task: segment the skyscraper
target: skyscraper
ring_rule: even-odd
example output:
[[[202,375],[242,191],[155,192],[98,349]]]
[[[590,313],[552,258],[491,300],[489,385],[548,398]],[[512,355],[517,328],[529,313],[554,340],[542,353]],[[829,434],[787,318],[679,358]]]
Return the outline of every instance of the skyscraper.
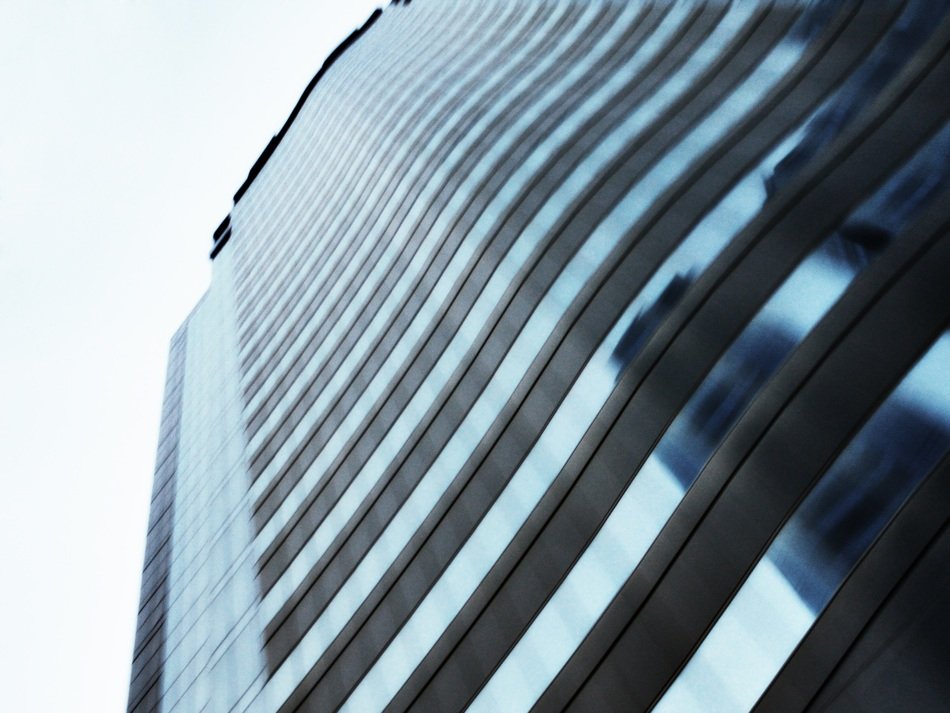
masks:
[[[379,10],[329,58],[253,168],[213,239],[213,284],[172,341],[129,701],[129,711],[547,711],[938,710],[949,697],[946,662],[950,480],[950,238],[950,15],[947,2],[624,2],[605,0],[414,0]]]

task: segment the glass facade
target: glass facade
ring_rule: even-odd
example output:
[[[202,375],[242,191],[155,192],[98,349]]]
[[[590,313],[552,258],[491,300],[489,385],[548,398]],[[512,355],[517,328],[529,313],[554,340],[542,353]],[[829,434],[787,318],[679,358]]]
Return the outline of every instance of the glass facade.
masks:
[[[950,335],[943,335],[871,417],[792,514],[679,676],[657,705],[655,711],[709,710],[749,711],[821,613],[846,576],[912,492],[950,450]]]
[[[505,710],[749,710],[774,700],[799,711],[849,669],[849,705],[876,709],[860,690],[862,642],[901,611],[901,597],[950,510],[947,480],[950,292],[942,278],[950,267],[949,3],[551,0],[413,0],[378,11],[328,60],[248,176],[215,239],[213,283],[172,342],[128,711]],[[905,710],[944,691],[923,674],[893,697]],[[839,625],[840,612],[872,600],[880,603]],[[923,646],[921,672],[946,662]]]

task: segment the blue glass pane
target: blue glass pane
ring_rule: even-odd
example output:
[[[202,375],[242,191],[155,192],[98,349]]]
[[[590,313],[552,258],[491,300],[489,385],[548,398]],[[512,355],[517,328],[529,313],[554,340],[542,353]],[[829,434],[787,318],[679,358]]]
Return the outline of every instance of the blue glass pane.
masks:
[[[918,363],[850,443],[790,518],[684,669],[654,709],[666,713],[695,710],[743,713],[753,706],[833,596],[850,571],[917,486],[950,449],[950,333],[945,333]]]
[[[514,686],[530,692],[522,696],[529,708],[575,650],[637,566],[711,456],[757,394],[795,348],[834,305],[854,279],[937,194],[940,187],[946,184],[949,128],[944,128],[835,231],[811,252],[764,305],[717,363],[662,437],[583,554],[475,701],[472,708],[486,711],[507,697]],[[906,195],[914,195],[913,205],[896,221],[894,208]],[[756,600],[758,616],[768,618],[770,602]],[[613,366],[619,369],[624,365],[614,349]],[[799,620],[807,619],[807,609],[799,602]],[[860,218],[865,228],[858,232],[850,228]],[[780,605],[793,612],[796,608],[784,600]],[[707,710],[696,706],[666,710]],[[886,234],[875,241],[860,236]],[[649,309],[639,313],[649,321]],[[767,660],[764,654],[755,659],[761,663]]]

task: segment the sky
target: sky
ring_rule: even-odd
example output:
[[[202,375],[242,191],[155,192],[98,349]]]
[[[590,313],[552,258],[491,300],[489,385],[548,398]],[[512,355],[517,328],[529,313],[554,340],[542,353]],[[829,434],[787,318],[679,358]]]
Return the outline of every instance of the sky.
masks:
[[[107,713],[125,709],[168,341],[209,283],[211,234],[230,209],[233,195],[271,136],[282,124],[325,56],[381,3],[355,0],[0,0],[0,493],[0,685],[4,710]]]

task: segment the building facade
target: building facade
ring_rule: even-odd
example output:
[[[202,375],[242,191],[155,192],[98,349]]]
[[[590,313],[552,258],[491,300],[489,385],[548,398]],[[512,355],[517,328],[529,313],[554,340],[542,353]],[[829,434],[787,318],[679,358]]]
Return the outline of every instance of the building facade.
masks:
[[[380,9],[327,60],[235,196],[234,209],[214,234],[212,286],[172,339],[128,711],[295,711],[938,711],[950,700],[947,598],[950,592],[950,62],[950,2],[848,1],[413,0]]]

